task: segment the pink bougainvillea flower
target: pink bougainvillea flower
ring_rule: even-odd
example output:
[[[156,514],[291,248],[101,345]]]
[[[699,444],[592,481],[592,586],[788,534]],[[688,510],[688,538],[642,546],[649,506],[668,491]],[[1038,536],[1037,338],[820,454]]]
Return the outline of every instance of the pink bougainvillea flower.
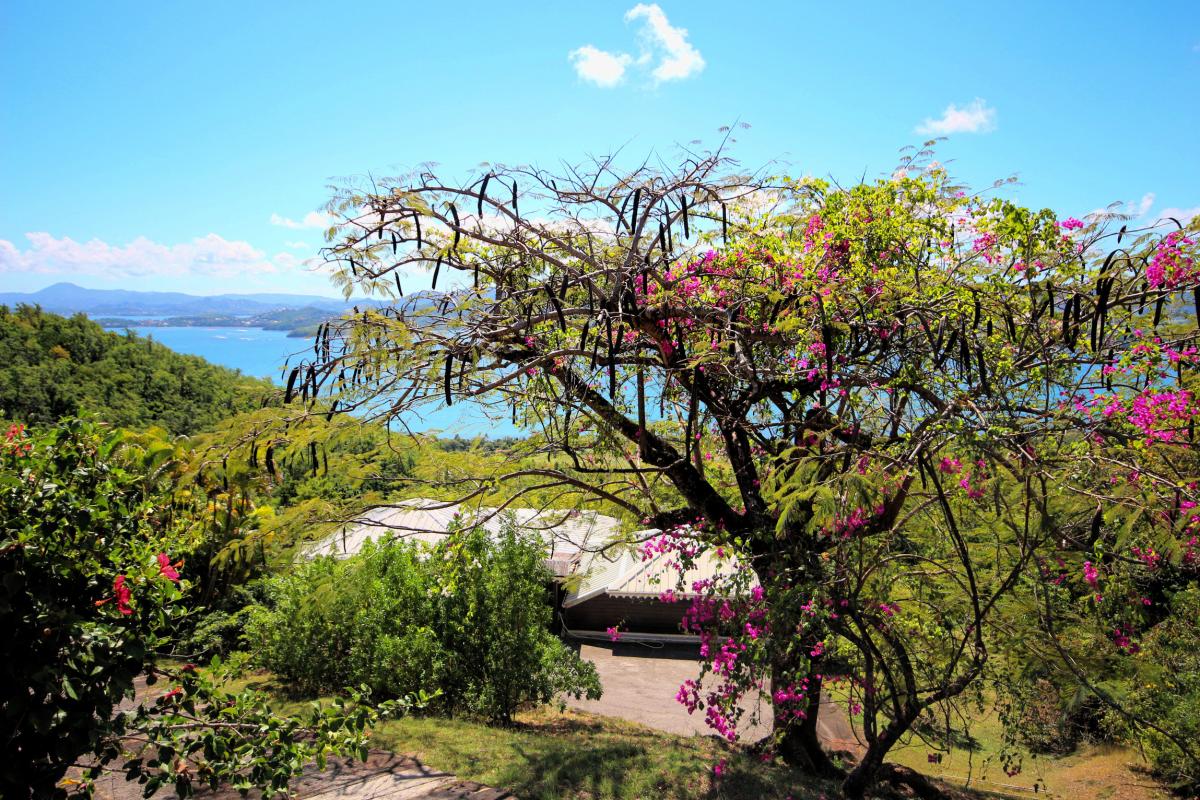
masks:
[[[180,577],[178,572],[171,564],[169,557],[164,553],[158,553],[157,558],[161,575],[176,583],[178,582]]]
[[[621,633],[617,626],[609,626],[607,630],[608,635],[611,641],[618,642],[621,638]]]
[[[128,615],[132,614],[132,609],[129,603],[132,596],[131,591],[126,585],[126,576],[122,574],[117,576],[114,580],[113,589],[119,612],[124,615]]]

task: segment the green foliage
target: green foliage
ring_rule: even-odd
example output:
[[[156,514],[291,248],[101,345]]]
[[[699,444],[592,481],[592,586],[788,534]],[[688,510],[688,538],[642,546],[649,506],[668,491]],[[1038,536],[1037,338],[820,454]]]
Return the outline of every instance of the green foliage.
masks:
[[[1170,614],[1142,639],[1142,649],[1134,659],[1134,675],[1129,679],[1126,701],[1130,709],[1144,719],[1153,721],[1160,731],[1141,725],[1129,730],[1126,719],[1113,712],[1110,716],[1113,726],[1142,742],[1154,770],[1177,789],[1195,792],[1200,788],[1200,764],[1193,754],[1183,754],[1175,743],[1163,735],[1163,731],[1194,746],[1200,739],[1200,630],[1196,627],[1200,616],[1200,590],[1193,586],[1176,594],[1170,601]]]
[[[192,433],[211,426],[223,418],[257,406],[270,384],[212,364],[198,357],[178,354],[143,337],[108,332],[82,315],[65,318],[24,305],[12,310],[0,305],[0,415],[32,425],[52,423],[63,417],[89,412],[114,425],[137,428],[158,425],[175,434]]]
[[[153,508],[143,497],[139,478],[107,461],[114,442],[83,423],[71,422],[35,439],[13,436],[0,456],[0,625],[16,658],[3,659],[0,675],[5,694],[0,743],[0,794],[6,796],[22,785],[47,794],[69,763],[100,745],[115,704],[131,691],[133,680],[163,641],[163,632],[171,617],[178,615],[179,589],[160,574],[155,555],[166,546],[164,532],[153,526]],[[114,582],[120,575],[132,594],[127,604],[116,602]]]
[[[258,661],[304,691],[315,692],[361,682],[382,696],[403,696],[425,686],[441,692],[435,707],[446,713],[465,711],[496,721],[508,721],[524,702],[545,702],[562,693],[598,698],[600,689],[595,670],[549,632],[553,611],[546,593],[551,577],[544,565],[541,544],[508,526],[495,542],[481,529],[460,531],[430,551],[396,540],[370,546],[360,555],[342,562],[326,557],[305,564],[271,584],[269,605],[254,614],[246,639],[254,646]]]
[[[362,695],[331,709],[315,709],[306,722],[276,716],[254,694],[228,695],[190,665],[168,670],[157,663],[159,654],[172,648],[175,628],[187,613],[183,602],[191,586],[179,556],[188,522],[167,509],[154,481],[121,451],[126,437],[74,419],[31,436],[14,424],[0,442],[0,625],[12,654],[0,667],[0,796],[7,798],[64,796],[68,784],[89,795],[92,781],[109,769],[122,768],[130,779],[144,783],[147,796],[170,784],[180,796],[190,796],[194,786],[232,782],[237,788],[260,788],[270,797],[307,764],[334,752],[362,754],[367,727],[383,714],[399,710],[407,700],[375,710],[361,705]],[[135,677],[145,674],[149,685],[166,676],[177,685],[153,705],[113,714],[119,702],[133,698]],[[67,769],[86,761],[83,779],[63,782]]]

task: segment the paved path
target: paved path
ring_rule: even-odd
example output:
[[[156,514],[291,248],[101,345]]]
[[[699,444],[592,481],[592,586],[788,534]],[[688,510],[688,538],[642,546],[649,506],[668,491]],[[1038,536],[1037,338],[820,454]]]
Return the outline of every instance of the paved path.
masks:
[[[711,734],[702,713],[688,714],[686,708],[675,700],[675,694],[682,682],[699,676],[699,656],[696,648],[676,645],[655,648],[635,643],[587,643],[580,646],[580,655],[595,664],[604,692],[599,701],[567,699],[568,705],[583,711],[625,719],[676,734]],[[818,734],[827,749],[857,752],[861,749],[843,709],[825,697],[818,721]],[[744,740],[755,741],[771,733],[770,708],[757,697],[744,699],[742,706],[748,714],[756,710],[764,720],[755,725],[744,725],[741,732]]]

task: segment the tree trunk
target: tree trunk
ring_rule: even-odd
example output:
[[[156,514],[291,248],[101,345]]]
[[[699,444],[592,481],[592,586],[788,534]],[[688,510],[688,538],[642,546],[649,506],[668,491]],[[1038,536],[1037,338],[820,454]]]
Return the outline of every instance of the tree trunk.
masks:
[[[801,720],[782,723],[785,727],[780,741],[779,752],[785,763],[807,773],[820,777],[831,778],[841,777],[845,774],[833,762],[821,745],[817,733],[817,724],[820,712],[822,680],[816,677],[816,661],[812,661],[809,668],[806,716]],[[790,668],[785,655],[776,659],[772,672],[773,675],[795,675],[797,671]],[[773,687],[776,682],[773,677]],[[782,724],[776,721],[776,726]]]
[[[876,781],[880,774],[884,758],[903,732],[910,726],[913,718],[893,720],[884,730],[880,736],[871,742],[864,757],[845,778],[840,788],[848,800],[861,800],[867,791]]]

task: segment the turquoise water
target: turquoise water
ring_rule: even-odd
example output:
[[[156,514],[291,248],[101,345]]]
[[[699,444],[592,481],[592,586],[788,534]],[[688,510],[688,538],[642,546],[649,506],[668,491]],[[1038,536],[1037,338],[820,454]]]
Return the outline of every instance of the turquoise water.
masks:
[[[249,328],[209,327],[136,327],[130,329],[177,352],[200,356],[215,364],[239,370],[249,376],[267,378],[279,384],[282,365],[288,357],[298,353],[312,355],[311,338],[288,338],[287,332]],[[489,420],[471,403],[456,403],[453,407],[428,406],[420,418],[412,416],[406,420],[413,431],[437,431],[448,436],[459,435],[469,438],[480,436],[498,437],[520,435],[510,422],[494,422]],[[392,430],[401,430],[400,425],[395,425]]]
[[[302,338],[287,338],[287,332],[249,328],[211,327],[137,327],[131,329],[142,336],[149,337],[175,351],[200,356],[215,364],[239,370],[249,376],[271,379],[277,383],[283,363],[291,354],[312,349],[310,340]]]

